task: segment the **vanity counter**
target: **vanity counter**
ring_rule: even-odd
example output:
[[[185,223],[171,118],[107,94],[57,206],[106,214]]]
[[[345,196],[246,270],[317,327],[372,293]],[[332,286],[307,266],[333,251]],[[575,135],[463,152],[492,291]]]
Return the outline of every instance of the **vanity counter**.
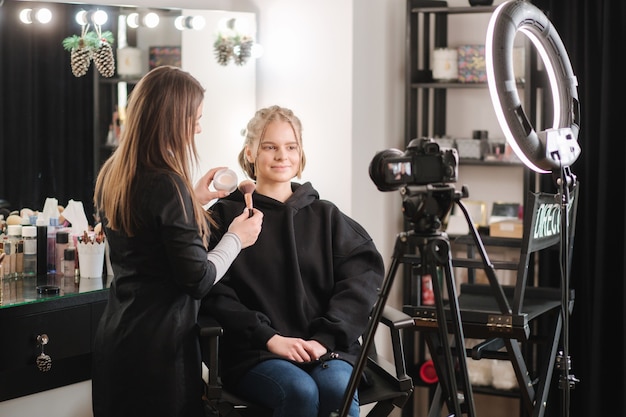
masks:
[[[109,290],[99,290],[80,293],[72,278],[65,280],[49,276],[42,277],[3,279],[3,300],[0,306],[0,401],[7,400],[91,379],[91,369],[92,345],[97,323],[105,307]],[[50,367],[48,371],[36,360],[41,356],[47,355],[50,359]],[[46,294],[46,286],[58,286],[59,294]],[[43,346],[39,343],[46,334],[48,342]],[[38,287],[42,290],[40,295]]]

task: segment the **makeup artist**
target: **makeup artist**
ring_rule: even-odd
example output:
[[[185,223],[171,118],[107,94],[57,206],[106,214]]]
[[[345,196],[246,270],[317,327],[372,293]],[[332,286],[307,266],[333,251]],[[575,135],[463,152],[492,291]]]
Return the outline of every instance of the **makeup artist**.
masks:
[[[263,214],[256,209],[251,218],[243,208],[226,226],[219,242],[208,252],[208,244],[211,219],[202,206],[212,199],[225,196],[227,192],[212,192],[208,188],[217,169],[210,170],[193,188],[190,172],[197,159],[194,137],[199,131],[205,90],[196,79],[178,68],[163,65],[149,72],[135,87],[130,96],[125,127],[119,146],[102,168],[97,178],[94,201],[106,233],[114,274],[108,301],[95,335],[92,389],[94,417],[146,416],[203,417],[200,347],[196,322],[200,301],[220,279],[241,250],[255,243],[261,228]]]
[[[364,229],[330,202],[322,199],[309,182],[301,184],[291,180],[300,177],[305,165],[305,156],[302,146],[302,128],[300,120],[287,108],[272,106],[257,111],[248,124],[244,146],[239,156],[239,163],[248,176],[257,182],[252,204],[264,213],[263,229],[256,243],[235,260],[225,276],[204,299],[201,312],[217,319],[224,328],[220,356],[222,361],[221,376],[226,386],[242,397],[274,410],[274,416],[326,417],[340,408],[360,349],[359,338],[365,330],[384,275],[383,261],[372,240]],[[244,205],[242,193],[234,192],[211,207],[213,217],[219,225],[226,225],[239,216]],[[358,391],[348,412],[355,417],[359,415]],[[211,239],[221,236],[218,232]]]

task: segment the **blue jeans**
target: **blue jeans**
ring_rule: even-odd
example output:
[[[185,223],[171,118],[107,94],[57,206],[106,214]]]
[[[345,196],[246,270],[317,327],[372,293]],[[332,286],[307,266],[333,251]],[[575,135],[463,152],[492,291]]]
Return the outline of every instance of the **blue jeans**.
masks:
[[[311,364],[309,368],[304,369],[289,361],[280,359],[272,359],[261,362],[254,367],[242,378],[237,387],[237,394],[253,402],[273,409],[273,417],[329,417],[332,412],[339,412],[343,404],[344,394],[348,386],[352,371],[352,365],[342,360],[336,359],[326,361],[322,364]],[[359,417],[359,399],[356,391],[349,410],[350,417]]]

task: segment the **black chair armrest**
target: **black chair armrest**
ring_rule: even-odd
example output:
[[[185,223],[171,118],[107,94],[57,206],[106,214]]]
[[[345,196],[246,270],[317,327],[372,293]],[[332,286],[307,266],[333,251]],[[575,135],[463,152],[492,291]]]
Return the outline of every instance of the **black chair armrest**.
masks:
[[[388,328],[390,333],[393,356],[393,363],[391,363],[376,352],[371,352],[368,356],[370,369],[375,371],[380,370],[378,373],[388,378],[395,376],[393,383],[398,384],[399,389],[407,392],[412,390],[413,384],[411,377],[407,375],[405,357],[401,332],[402,329],[408,328],[414,326],[413,318],[407,314],[397,309],[390,306],[385,306],[379,322]]]
[[[223,330],[219,322],[210,316],[206,316],[200,315],[198,318],[198,324],[201,338],[205,338],[218,337],[223,334]]]
[[[197,321],[199,328],[199,334],[201,349],[202,359],[208,370],[208,379],[206,389],[206,396],[210,399],[217,399],[221,397],[222,393],[222,388],[219,376],[219,337],[223,334],[223,330],[219,323],[213,318],[208,316],[200,315]]]
[[[381,317],[380,321],[387,326],[392,329],[401,329],[415,326],[414,325],[414,321],[412,317],[402,311],[390,306],[386,305],[383,309],[382,317]]]

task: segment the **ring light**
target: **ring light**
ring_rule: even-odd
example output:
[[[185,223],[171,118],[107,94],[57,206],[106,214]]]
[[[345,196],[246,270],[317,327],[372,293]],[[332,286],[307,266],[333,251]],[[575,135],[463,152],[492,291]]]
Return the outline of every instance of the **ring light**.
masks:
[[[537,172],[544,173],[550,172],[555,168],[567,167],[574,163],[581,151],[577,141],[579,129],[579,105],[577,91],[577,80],[574,74],[565,48],[556,30],[547,17],[535,6],[525,0],[510,0],[500,5],[494,12],[488,25],[485,52],[487,77],[491,97],[499,123],[510,146],[526,166]],[[518,31],[528,37],[539,52],[548,76],[552,93],[554,117],[551,128],[540,132],[535,131],[524,112],[518,94],[513,68],[512,54],[514,38]]]

